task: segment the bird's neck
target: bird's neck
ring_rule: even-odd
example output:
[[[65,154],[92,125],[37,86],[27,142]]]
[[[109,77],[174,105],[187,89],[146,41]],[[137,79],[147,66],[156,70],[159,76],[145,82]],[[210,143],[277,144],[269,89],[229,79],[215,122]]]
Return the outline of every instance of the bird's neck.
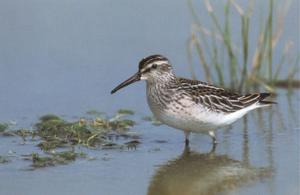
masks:
[[[147,87],[147,97],[150,108],[154,114],[155,115],[160,115],[162,111],[162,110],[166,109],[168,104],[171,100],[174,93],[173,87],[176,85],[176,76],[173,74],[168,74],[155,79],[149,79],[146,81]]]
[[[148,86],[161,86],[164,87],[162,86],[174,85],[172,84],[176,83],[176,77],[174,73],[170,72],[166,73],[163,74],[163,75],[153,78],[151,78],[146,81]]]

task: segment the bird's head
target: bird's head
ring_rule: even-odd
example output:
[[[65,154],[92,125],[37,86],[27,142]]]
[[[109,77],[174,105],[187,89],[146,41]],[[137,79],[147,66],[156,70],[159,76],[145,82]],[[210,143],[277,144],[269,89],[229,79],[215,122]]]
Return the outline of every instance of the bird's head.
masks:
[[[112,94],[119,90],[120,89],[140,80],[145,80],[148,82],[163,82],[163,80],[169,78],[170,75],[172,75],[172,67],[169,62],[169,60],[165,57],[161,55],[152,55],[142,59],[139,63],[139,68],[138,72],[125,81],[123,82],[111,91]]]

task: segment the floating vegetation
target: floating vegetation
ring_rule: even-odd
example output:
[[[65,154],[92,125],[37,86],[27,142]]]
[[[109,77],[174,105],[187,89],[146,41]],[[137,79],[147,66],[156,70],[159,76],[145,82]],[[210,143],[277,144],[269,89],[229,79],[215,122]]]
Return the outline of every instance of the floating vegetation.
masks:
[[[10,163],[8,162],[12,161],[6,156],[0,156],[0,164]]]
[[[37,137],[41,139],[37,146],[46,151],[52,150],[57,148],[68,147],[78,144],[89,147],[100,147],[102,146],[107,147],[112,141],[113,137],[117,137],[122,136],[126,138],[138,138],[137,134],[133,132],[129,132],[129,129],[137,123],[126,116],[135,114],[133,111],[126,109],[120,109],[113,117],[105,117],[103,113],[95,110],[88,111],[87,114],[97,116],[91,119],[81,118],[76,121],[67,121],[56,115],[50,114],[42,116],[34,126],[33,130],[24,129],[14,130],[16,131],[7,130],[9,126],[5,123],[1,124],[1,136],[18,136],[25,140],[26,137]]]
[[[0,123],[0,132],[4,132],[7,128],[8,130],[9,125],[6,123]]]
[[[137,140],[131,140],[133,141],[126,142],[125,145],[126,145],[128,149],[136,149],[136,148],[141,142]]]
[[[118,114],[131,115],[135,114],[134,113],[134,111],[126,109],[120,109],[119,111],[118,109]]]
[[[102,146],[102,149],[120,149],[124,148],[124,145],[120,145],[116,143],[112,142],[106,142],[108,143],[104,143]]]
[[[68,142],[55,139],[51,140],[50,139],[46,141],[42,141],[38,144],[36,145],[39,147],[44,151],[47,151],[52,150],[58,148],[67,147],[65,146],[69,143]]]
[[[131,115],[134,113],[127,110],[119,110],[112,118],[98,117],[94,119],[87,119],[81,118],[79,121],[71,122],[66,121],[54,115],[48,115],[41,117],[39,122],[35,124],[35,126],[38,136],[42,138],[43,142],[39,143],[39,147],[44,150],[48,150],[53,149],[57,147],[61,147],[79,144],[89,147],[95,147],[100,146],[106,142],[108,134],[112,133],[119,135],[125,134],[131,127],[135,125],[135,122],[132,120],[124,118],[127,115]],[[99,112],[93,112],[93,114],[98,113]]]
[[[26,129],[10,130],[8,125],[5,123],[0,123],[0,136],[12,136],[21,137],[25,144],[28,138],[37,138],[33,141],[38,141],[37,145],[45,154],[32,153],[24,159],[32,161],[32,167],[35,168],[53,166],[61,164],[67,164],[75,160],[79,157],[84,157],[85,154],[76,152],[74,148],[79,145],[91,148],[108,149],[119,149],[135,147],[141,142],[135,140],[140,137],[134,132],[129,131],[136,123],[128,117],[134,114],[134,112],[126,109],[121,109],[116,112],[116,114],[111,117],[107,117],[104,113],[93,110],[88,111],[87,114],[92,116],[92,118],[80,118],[79,120],[71,121],[66,120],[56,115],[48,114],[40,117],[38,122],[34,124],[33,129]],[[4,163],[9,162],[9,159],[3,156],[0,156],[0,163]],[[124,144],[117,140],[120,136],[127,140]],[[66,150],[68,151],[59,152],[61,149]],[[128,142],[128,139],[134,140]]]
[[[26,144],[26,142],[31,141],[37,142],[36,146],[40,148],[44,153],[41,153],[34,152],[28,155],[23,155],[25,161],[26,160],[32,161],[32,168],[37,168],[53,166],[70,163],[78,158],[78,157],[87,158],[86,154],[76,152],[77,145],[95,149],[135,149],[141,144],[140,135],[136,132],[129,130],[137,123],[129,118],[135,113],[133,111],[126,109],[120,109],[112,117],[108,117],[102,112],[95,110],[91,110],[86,113],[89,116],[70,121],[62,118],[56,115],[50,114],[45,115],[39,118],[38,122],[34,124],[32,129],[24,129],[10,130],[11,126],[6,123],[0,123],[0,136],[12,136],[19,137],[23,140],[22,144]],[[153,125],[159,125],[163,124],[152,116],[148,116],[143,118],[144,121],[149,121]],[[5,156],[0,156],[0,163],[3,164],[11,161],[12,160]],[[124,139],[119,140],[120,137]]]
[[[148,121],[152,123],[151,124],[155,126],[159,126],[163,124],[153,116],[146,116],[142,118],[144,121]]]
[[[33,153],[26,159],[32,161],[32,165],[30,165],[34,168],[40,168],[52,166],[67,164],[76,160],[76,158],[81,157],[85,157],[87,156],[83,153],[78,153],[73,150],[69,150],[71,151],[65,151],[61,152],[51,153],[46,156],[41,156],[41,155],[37,153]]]
[[[100,112],[97,110],[92,109],[92,110],[87,111],[86,114],[94,116],[102,116],[105,114],[102,112]]]

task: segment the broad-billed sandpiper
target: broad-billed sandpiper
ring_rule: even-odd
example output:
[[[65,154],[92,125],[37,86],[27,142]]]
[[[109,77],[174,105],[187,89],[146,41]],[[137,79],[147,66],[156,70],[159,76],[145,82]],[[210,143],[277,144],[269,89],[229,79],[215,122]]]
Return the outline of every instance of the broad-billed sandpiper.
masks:
[[[267,93],[257,93],[242,95],[228,91],[222,88],[211,85],[204,82],[177,77],[173,72],[172,66],[167,58],[161,55],[152,55],[142,59],[139,63],[139,68],[138,72],[112,90],[111,94],[128,85],[141,80],[145,80],[147,85],[146,89],[147,93],[147,100],[150,108],[156,118],[163,123],[170,126],[184,131],[185,135],[185,144],[189,145],[189,136],[190,132],[201,133],[208,133],[212,138],[215,145],[216,141],[214,130],[231,124],[253,109],[271,105],[273,102],[263,100],[271,94]]]

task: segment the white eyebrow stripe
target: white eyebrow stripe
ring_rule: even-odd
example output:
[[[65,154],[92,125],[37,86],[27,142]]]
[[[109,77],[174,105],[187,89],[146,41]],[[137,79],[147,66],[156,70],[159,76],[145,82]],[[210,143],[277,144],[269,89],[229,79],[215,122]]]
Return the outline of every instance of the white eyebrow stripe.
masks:
[[[158,60],[160,61],[155,61],[149,64],[151,64],[151,65],[155,64],[159,65],[168,63],[168,61],[166,60]]]
[[[152,67],[153,63],[154,64],[160,65],[169,63],[168,60],[159,60],[152,62],[148,64],[146,64],[148,65],[144,67],[141,71],[142,72],[143,72],[148,69]]]

